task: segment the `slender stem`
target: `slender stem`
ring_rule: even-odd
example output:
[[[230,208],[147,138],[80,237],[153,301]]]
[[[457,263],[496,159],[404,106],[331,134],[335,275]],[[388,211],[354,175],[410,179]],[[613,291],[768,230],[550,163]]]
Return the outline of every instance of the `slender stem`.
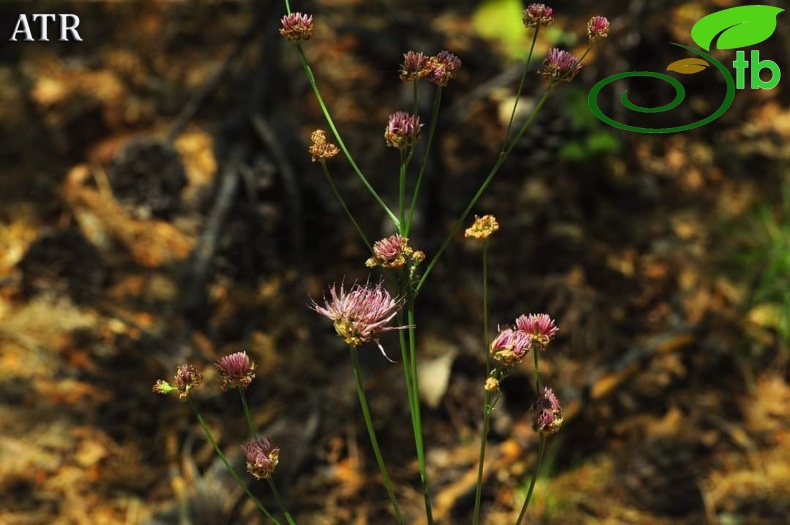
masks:
[[[364,186],[394,223],[396,227],[400,226],[398,219],[370,184],[352,157],[343,140],[320,93],[315,77],[304,53],[302,46],[297,42],[297,47],[302,65],[312,89],[327,122],[340,148],[349,162],[357,176]]]
[[[273,478],[271,476],[267,478],[267,480],[270,488],[287,521],[289,525],[296,525],[294,520],[288,511],[283,501],[277,488]]]
[[[488,377],[491,371],[491,358],[490,353],[488,350],[489,340],[489,326],[488,322],[489,318],[488,289],[488,237],[484,238],[483,255],[483,339],[483,347],[486,357],[486,376]]]
[[[490,405],[491,397],[491,393],[486,389],[484,402],[483,425],[481,436],[480,454],[478,462],[478,472],[473,519],[473,525],[479,524],[479,516],[483,481],[483,477],[485,457],[490,420],[490,416],[493,409]],[[488,323],[488,239],[487,237],[483,239],[483,337],[483,346],[486,356],[486,377],[488,378],[491,372],[491,358],[488,349],[489,340]]]
[[[473,525],[479,524],[479,518],[483,480],[484,466],[488,434],[492,409],[490,405],[491,393],[486,390],[484,403],[483,426],[481,436],[480,452],[478,462],[478,473],[475,497],[475,501],[473,519]]]
[[[417,444],[419,439],[417,434],[418,424],[415,419],[414,401],[415,395],[413,388],[413,383],[410,378],[411,376],[411,360],[409,351],[409,347],[404,330],[399,330],[399,341],[401,349],[401,354],[404,377],[409,407],[410,416],[412,420],[412,427],[414,435],[415,447],[419,449]],[[403,317],[399,313],[398,320],[399,324],[403,324]],[[420,454],[418,451],[418,458]]]
[[[419,108],[418,101],[418,85],[416,81],[412,81],[413,93],[413,114],[417,116]]]
[[[239,393],[245,415],[245,418],[247,423],[251,438],[254,439],[257,437],[257,433],[246,398],[245,392],[243,388],[238,388]]]
[[[246,397],[246,394],[244,388],[238,388],[248,427],[252,439],[256,438],[258,434],[254,424]],[[273,478],[271,476],[267,478],[267,480],[270,487],[280,508],[284,515],[289,525],[295,525],[295,522],[288,511],[276,488]]]
[[[542,107],[545,103],[554,85],[550,85],[544,92],[530,116],[520,128],[513,141],[504,151],[500,153],[493,167],[473,198],[454,226],[451,231],[445,239],[439,250],[434,256],[417,284],[414,291],[418,293],[428,276],[436,265],[440,257],[464,222],[495,176],[498,172],[505,160],[515,145],[529,126],[534,120]]]
[[[402,149],[400,152],[399,179],[399,191],[398,212],[400,228],[403,229],[405,224],[405,217],[406,209],[405,211],[406,190],[407,172],[408,160],[411,156],[410,154],[407,159]]]
[[[411,391],[412,395],[410,407],[411,409],[419,471],[422,487],[427,521],[429,525],[433,523],[431,496],[428,482],[426,462],[425,458],[423,434],[421,426],[421,414],[419,398],[419,385],[416,352],[416,329],[413,295],[407,303],[407,317],[408,321],[410,370],[406,379],[412,383]]]
[[[525,83],[526,77],[533,54],[534,49],[539,31],[539,27],[536,27],[534,32],[532,41],[528,55],[524,65],[524,70],[522,74],[508,124],[505,133],[501,151],[505,150],[508,143],[508,138],[514,122],[517,109],[521,94]]]
[[[241,478],[220,448],[206,423],[194,404],[191,398],[188,398],[190,406],[195,414],[202,429],[207,438],[212,445],[217,455],[221,460],[230,474],[238,485],[244,490],[247,495],[255,504],[262,513],[272,522],[278,525],[281,525],[279,521],[271,515],[260,501],[250,490],[245,482]]]
[[[325,175],[334,194],[340,203],[346,214],[354,226],[366,245],[369,251],[373,250],[370,243],[345,202],[334,182],[331,176],[325,161],[321,161],[321,165]]]
[[[537,396],[541,396],[541,385],[539,368],[538,361],[538,357],[539,349],[532,349],[534,364],[534,371],[535,391]]]
[[[546,434],[541,432],[540,435],[540,441],[538,457],[538,461],[533,474],[524,503],[516,522],[515,525],[520,525],[526,514],[527,509],[531,499],[536,482],[542,463],[544,455],[546,442]]]
[[[436,90],[434,97],[434,101],[433,106],[426,147],[421,164],[419,174],[415,186],[408,218],[406,223],[404,236],[409,236],[414,214],[416,209],[418,196],[420,191],[430,152],[438,121],[438,115],[441,103],[443,89],[440,85]],[[415,104],[416,102],[416,81],[415,84]]]
[[[350,346],[350,351],[353,371],[357,388],[357,392],[365,423],[374,452],[378,466],[383,478],[385,487],[394,511],[397,523],[402,525],[404,522],[399,507],[392,488],[392,483],[385,465],[380,449],[371,417],[363,384],[361,379],[359,361],[355,348]]]

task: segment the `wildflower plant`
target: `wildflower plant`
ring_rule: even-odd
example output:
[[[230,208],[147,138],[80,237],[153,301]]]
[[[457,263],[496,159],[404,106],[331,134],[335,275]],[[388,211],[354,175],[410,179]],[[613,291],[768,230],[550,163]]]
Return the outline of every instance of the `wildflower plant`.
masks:
[[[280,34],[293,45],[330,132],[315,130],[308,151],[313,162],[318,162],[332,190],[370,254],[363,264],[381,277],[371,277],[364,283],[330,285],[320,302],[313,299],[308,307],[331,322],[337,335],[348,349],[364,421],[396,524],[406,523],[381,450],[366,397],[358,356],[366,346],[375,345],[390,362],[381,339],[388,331],[397,334],[413,439],[426,522],[434,523],[419,396],[415,305],[426,282],[449,244],[453,241],[514,148],[554,90],[578,76],[583,61],[593,45],[609,35],[609,21],[601,16],[592,17],[587,26],[587,49],[579,59],[566,50],[550,49],[537,72],[543,80],[543,93],[526,120],[515,131],[513,127],[518,104],[525,87],[539,32],[554,22],[554,9],[543,4],[530,4],[523,12],[522,22],[533,36],[498,156],[437,250],[429,255],[411,245],[409,240],[440,113],[443,90],[449,87],[462,69],[462,59],[445,49],[433,55],[412,49],[404,53],[397,77],[412,85],[411,111],[394,108],[384,126],[383,143],[399,152],[397,208],[388,206],[355,161],[335,123],[318,86],[318,82],[303,49],[320,21],[308,14],[292,11],[290,0],[285,0],[286,15],[281,20]],[[483,215],[465,229],[465,238],[482,243],[483,318],[481,356],[486,362],[486,382],[480,385],[484,393],[478,472],[472,525],[480,523],[482,486],[490,418],[500,398],[502,382],[532,354],[535,399],[524,403],[526,413],[539,437],[538,459],[515,525],[524,520],[544,454],[547,436],[561,429],[563,412],[554,391],[541,383],[538,357],[546,352],[559,330],[549,314],[524,314],[492,335],[489,330],[488,241],[501,227],[494,215]],[[255,376],[255,367],[246,354],[238,352],[222,358],[215,365],[222,380],[221,390],[238,389],[252,438],[244,446],[248,472],[258,479],[267,479],[289,525],[294,522],[278,495],[271,476],[279,461],[280,449],[256,433],[244,392]],[[394,234],[371,243],[359,221],[347,206],[333,179],[328,163],[341,153],[360,183],[391,224]],[[200,383],[196,369],[179,367],[174,386],[159,380],[153,390],[165,394],[173,392],[188,400],[205,432],[234,478],[272,522],[279,523],[254,497],[222,453],[188,394]],[[418,82],[434,84],[431,115],[425,121],[420,113]],[[421,142],[421,158],[413,164],[417,142]],[[414,184],[406,184],[414,176]]]
[[[266,479],[287,523],[291,525],[295,525],[295,522],[287,509],[271,476],[274,472],[279,461],[279,448],[275,447],[266,437],[259,436],[254,425],[245,393],[246,389],[255,377],[256,364],[243,352],[236,352],[220,358],[214,365],[223,381],[219,388],[223,393],[230,389],[238,389],[251,438],[242,448],[245,452],[247,472],[258,480]],[[163,395],[178,394],[179,399],[186,399],[197,419],[207,439],[233,479],[254,503],[262,514],[273,524],[282,524],[252,492],[249,487],[220,446],[192,398],[192,391],[203,385],[203,375],[193,364],[178,365],[173,385],[163,380],[156,380],[152,391]]]
[[[360,170],[345,146],[321,94],[300,42],[295,43],[303,67],[329,127],[356,175],[390,220],[397,233],[371,244],[339,194],[324,163],[325,173],[332,187],[371,253],[365,264],[369,269],[379,268],[398,291],[399,300],[392,300],[383,290],[381,285],[354,285],[349,292],[332,287],[323,307],[313,301],[312,309],[331,320],[337,333],[350,349],[360,400],[374,451],[397,522],[404,523],[385,463],[382,459],[362,387],[356,352],[364,343],[375,342],[384,353],[376,334],[391,330],[398,330],[403,370],[427,522],[433,523],[431,495],[426,464],[418,393],[419,381],[417,369],[415,303],[426,280],[442,255],[552,91],[562,83],[572,81],[582,69],[582,60],[594,43],[608,36],[609,24],[605,17],[595,17],[588,22],[588,49],[580,60],[566,50],[550,49],[538,72],[544,79],[544,93],[530,116],[515,134],[511,134],[518,102],[514,104],[500,152],[492,168],[439,248],[422,271],[419,265],[426,257],[424,253],[411,247],[408,243],[418,196],[422,186],[427,156],[433,142],[443,91],[458,74],[462,66],[461,59],[446,49],[433,56],[413,49],[404,53],[399,73],[400,80],[413,83],[413,112],[395,111],[389,117],[384,134],[386,145],[398,150],[400,155],[398,208],[393,210],[388,207]],[[555,323],[547,314],[522,315],[512,326],[501,329],[495,338],[490,339],[488,325],[487,246],[489,237],[500,228],[492,214],[477,219],[465,232],[467,237],[483,241],[483,338],[487,367],[481,448],[473,523],[479,522],[483,466],[490,415],[499,398],[501,383],[513,367],[519,365],[531,351],[534,357],[535,391],[540,396],[533,404],[535,427],[541,436],[540,458],[544,452],[546,434],[558,430],[562,420],[559,404],[551,389],[541,389],[537,354],[544,352],[558,330]],[[524,9],[523,20],[525,27],[533,30],[533,39],[515,100],[520,98],[539,31],[554,21],[554,9],[543,4],[533,4]],[[419,107],[417,83],[423,79],[435,85],[432,113],[426,127],[415,110]],[[416,181],[409,196],[407,179],[416,143],[421,140],[426,140],[424,155],[416,171]],[[517,524],[523,520],[535,480],[535,476]],[[290,2],[286,0],[286,9],[291,13]]]

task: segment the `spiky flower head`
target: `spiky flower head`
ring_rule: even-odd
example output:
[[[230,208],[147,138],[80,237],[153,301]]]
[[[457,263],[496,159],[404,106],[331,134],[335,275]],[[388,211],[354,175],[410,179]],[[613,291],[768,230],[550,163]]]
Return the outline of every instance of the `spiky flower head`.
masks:
[[[312,145],[309,147],[309,151],[312,157],[311,159],[313,162],[318,161],[324,161],[335,156],[339,153],[338,147],[327,141],[325,131],[319,129],[314,131],[311,135],[311,139]]]
[[[500,331],[496,338],[490,343],[490,354],[492,358],[508,367],[512,366],[520,362],[529,352],[531,345],[531,338],[527,333],[509,328]]]
[[[294,42],[299,41],[308,41],[312,36],[314,31],[313,16],[297,12],[292,13],[284,16],[281,20],[281,26],[280,33],[286,40]]]
[[[606,39],[609,34],[610,22],[606,17],[600,16],[594,16],[589,21],[587,27],[589,42],[594,43],[601,39]]]
[[[245,352],[235,352],[219,359],[215,366],[221,376],[223,383],[220,389],[224,392],[232,388],[246,388],[251,382],[255,376],[256,365],[250,359]]]
[[[430,73],[429,62],[429,57],[420,52],[409,51],[404,54],[404,60],[401,65],[400,74],[400,79],[406,81],[410,81],[422,79]]]
[[[540,3],[535,3],[528,6],[524,11],[522,21],[525,27],[542,27],[550,25],[553,21],[553,10],[552,8]]]
[[[416,144],[419,138],[422,125],[418,116],[401,111],[399,111],[390,115],[384,135],[385,140],[388,146],[400,149],[406,149]]]
[[[413,250],[408,244],[408,239],[403,237],[399,234],[395,234],[378,241],[372,246],[373,256],[366,261],[365,265],[370,268],[376,267],[391,268],[400,268],[408,265],[412,268],[424,260],[425,256],[423,252]]]
[[[538,73],[542,75],[546,81],[553,83],[565,82],[569,82],[578,74],[582,67],[579,61],[569,52],[552,47],[549,51]]]
[[[173,380],[173,386],[161,379],[156,381],[153,390],[156,393],[166,395],[174,392],[178,392],[179,398],[183,398],[187,397],[192,389],[198,387],[202,382],[203,377],[193,365],[188,364],[178,365],[176,374]]]
[[[273,473],[278,464],[280,449],[273,446],[266,437],[260,437],[247,443],[242,446],[246,456],[246,470],[257,479],[265,479],[270,477]]]
[[[489,214],[482,217],[476,216],[474,222],[471,227],[467,228],[465,231],[465,238],[484,239],[491,235],[499,229],[499,225],[495,217],[495,216]]]
[[[554,433],[558,431],[563,423],[562,410],[560,404],[551,388],[545,387],[543,393],[536,399],[531,408],[530,413],[533,429],[536,431],[546,433]]]
[[[324,306],[319,306],[314,300],[310,308],[333,321],[335,330],[345,343],[355,348],[361,345],[372,341],[378,343],[378,338],[383,332],[405,328],[405,326],[395,327],[387,326],[397,313],[401,305],[401,301],[392,297],[386,289],[380,283],[372,285],[368,282],[363,285],[355,283],[347,293],[342,284],[339,288],[335,285],[329,289],[329,299],[324,296]],[[379,348],[386,357],[383,349],[379,343]]]
[[[558,330],[554,320],[547,314],[536,314],[522,315],[516,319],[516,325],[517,329],[531,336],[533,343],[537,344],[543,352],[549,343],[555,336]]]
[[[427,66],[428,72],[426,79],[439,86],[443,87],[447,86],[449,80],[456,78],[457,73],[461,66],[461,59],[449,51],[443,50],[436,55],[429,58]]]

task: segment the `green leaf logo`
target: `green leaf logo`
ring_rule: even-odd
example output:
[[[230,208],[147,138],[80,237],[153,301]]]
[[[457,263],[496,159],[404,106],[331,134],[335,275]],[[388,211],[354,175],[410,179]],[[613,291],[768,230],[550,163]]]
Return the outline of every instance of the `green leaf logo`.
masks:
[[[719,49],[735,49],[755,45],[769,38],[776,29],[776,16],[785,9],[764,5],[751,5],[731,8],[713,13],[702,18],[694,25],[691,31],[691,36],[694,42],[702,48],[709,52],[714,39],[719,36],[715,47]]]

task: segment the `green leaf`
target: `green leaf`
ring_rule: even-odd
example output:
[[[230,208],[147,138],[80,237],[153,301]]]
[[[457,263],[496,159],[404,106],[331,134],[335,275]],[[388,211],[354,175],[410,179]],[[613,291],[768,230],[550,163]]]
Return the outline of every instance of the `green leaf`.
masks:
[[[709,52],[714,39],[719,36],[716,45],[716,49],[735,49],[755,45],[769,38],[775,30],[777,25],[776,16],[785,9],[763,5],[752,5],[731,8],[713,13],[702,18],[692,27],[691,36],[695,43],[705,50]]]

